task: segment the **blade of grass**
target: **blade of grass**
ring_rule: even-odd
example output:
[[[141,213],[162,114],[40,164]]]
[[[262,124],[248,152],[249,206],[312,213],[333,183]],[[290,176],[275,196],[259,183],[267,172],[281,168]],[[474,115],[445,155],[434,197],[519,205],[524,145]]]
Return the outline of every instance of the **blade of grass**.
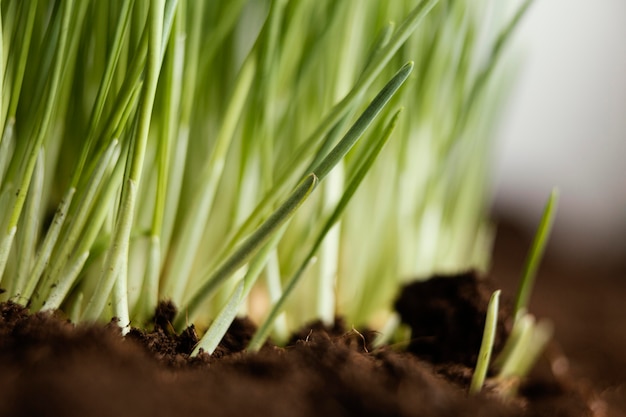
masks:
[[[0,143],[0,190],[4,189],[3,188],[4,182],[6,172],[10,163],[10,161],[13,156],[15,148],[15,134],[14,125],[15,120],[11,118],[7,123]]]
[[[6,63],[5,56],[5,49],[4,40],[5,40],[2,21],[3,21],[3,17],[0,8],[0,92],[4,91],[4,80],[6,71],[5,64]],[[4,102],[3,104],[4,98],[0,94],[0,126],[4,126]],[[0,135],[0,141],[3,139]],[[0,182],[1,180],[1,174],[0,176]]]
[[[174,323],[176,330],[184,327],[186,318],[193,320],[202,302],[212,294],[218,286],[226,280],[230,275],[247,261],[259,247],[289,219],[297,209],[307,198],[317,185],[319,181],[316,175],[312,174],[305,178],[280,207],[247,239],[241,244],[232,256],[227,259],[213,272],[204,280],[204,284],[193,294],[190,300],[180,309],[187,314],[179,314]]]
[[[339,219],[344,210],[347,205],[383,147],[390,137],[397,123],[400,111],[397,111],[386,129],[384,134],[371,147],[370,151],[356,171],[354,175],[348,182],[345,190],[340,200],[335,209],[319,233],[315,242],[295,273],[288,281],[279,300],[275,302],[267,317],[257,331],[250,342],[248,348],[251,351],[258,351],[262,346],[269,334],[273,322],[281,311],[287,299],[293,291],[322,243],[326,235],[333,226]]]
[[[180,14],[173,24],[173,32],[169,52],[165,57],[164,68],[161,77],[161,85],[164,92],[163,98],[164,106],[160,136],[157,146],[157,180],[156,191],[150,235],[148,254],[148,260],[144,276],[142,293],[137,301],[133,317],[140,322],[147,320],[157,306],[159,295],[159,280],[163,263],[162,256],[162,245],[161,240],[167,203],[167,195],[170,176],[171,158],[176,132],[176,126],[181,100],[181,93],[184,56],[184,35],[182,31],[180,20]]]
[[[201,350],[207,352],[208,354],[212,354],[223,336],[227,331],[234,319],[243,300],[244,279],[242,279],[237,284],[228,302],[219,313],[199,343],[192,352],[191,356],[197,356]]]
[[[469,393],[473,395],[479,393],[482,389],[488,370],[496,334],[496,330],[498,317],[500,290],[496,290],[492,295],[489,302],[484,330],[476,366],[474,371],[469,389]]]
[[[528,304],[533,287],[537,270],[543,256],[547,242],[549,238],[556,213],[558,201],[558,191],[555,187],[552,191],[545,206],[539,226],[526,261],[522,277],[516,299],[514,313],[516,318],[522,312],[527,311]]]
[[[507,370],[503,374],[509,373],[522,377],[520,376],[528,375],[532,367],[536,362],[538,358],[552,338],[553,332],[553,327],[552,323],[546,320],[540,320],[532,326],[532,333],[527,343],[519,348],[519,351],[523,353],[519,357],[513,356],[512,364],[506,366]]]
[[[521,378],[528,374],[532,365],[535,363],[538,357],[552,337],[553,329],[552,324],[544,320],[537,322],[533,316],[529,314],[524,314],[515,324],[516,328],[515,338],[506,358],[503,362],[496,378],[503,383],[505,396],[514,394]]]
[[[204,51],[201,47],[204,11],[206,6],[205,2],[192,2],[184,1],[179,3],[176,12],[180,17],[179,28],[181,40],[186,45],[182,52],[184,65],[182,64],[181,95],[179,115],[174,128],[175,145],[174,152],[171,158],[172,164],[168,184],[168,198],[166,203],[161,236],[162,253],[166,254],[170,252],[169,247],[176,248],[181,233],[174,230],[176,223],[176,218],[182,210],[180,206],[181,194],[184,183],[185,171],[190,143],[190,133],[197,95],[196,91],[203,88],[198,71],[199,59],[204,56]],[[166,297],[170,297],[165,289],[169,284],[169,269],[165,268],[160,286],[161,293]],[[207,41],[213,42],[213,37],[207,37]],[[167,260],[165,264],[171,262]]]
[[[16,238],[17,242],[17,270],[13,288],[9,289],[9,293],[13,296],[21,297],[35,256],[36,244],[39,228],[39,216],[41,209],[41,202],[43,191],[44,177],[45,151],[43,146],[39,153],[28,196]]]
[[[373,100],[342,139],[318,165],[311,169],[319,177],[321,181],[352,147],[369,126],[395,93],[406,80],[410,74],[414,66],[414,62],[409,62],[403,66],[385,86]]]
[[[35,261],[24,289],[21,298],[25,302],[29,301],[35,289],[44,270],[48,265],[49,260],[67,215],[69,207],[73,199],[76,189],[72,187],[70,187],[59,203],[45,237],[40,247],[36,256]]]
[[[253,286],[267,262],[269,257],[282,237],[288,223],[287,221],[278,232],[274,234],[258,253],[254,257],[250,263],[245,275],[237,284],[227,302],[193,351],[192,356],[197,355],[201,349],[210,354],[212,354],[225,334],[235,318],[241,306],[248,296]]]

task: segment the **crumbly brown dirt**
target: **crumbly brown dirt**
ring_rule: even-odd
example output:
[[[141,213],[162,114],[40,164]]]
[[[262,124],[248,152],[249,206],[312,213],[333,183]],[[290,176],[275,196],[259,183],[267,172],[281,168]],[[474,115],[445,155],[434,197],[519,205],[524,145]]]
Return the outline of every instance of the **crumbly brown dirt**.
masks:
[[[398,303],[401,314],[415,314],[407,300],[441,298],[440,302],[420,307],[418,314],[427,327],[411,322],[418,335],[407,352],[399,352],[390,348],[372,349],[373,332],[348,330],[340,322],[330,330],[317,323],[304,327],[284,349],[267,344],[259,353],[251,354],[243,351],[255,327],[245,319],[236,321],[214,355],[188,356],[198,339],[192,327],[177,336],[170,324],[176,312],[172,305],[162,304],[155,315],[153,331],[133,330],[124,338],[116,325],[72,325],[61,317],[42,313],[31,315],[20,306],[10,303],[0,304],[0,416],[52,415],[57,416],[160,416],[183,415],[212,416],[498,416],[591,416],[586,397],[574,385],[570,386],[552,376],[548,368],[521,387],[522,397],[506,403],[492,394],[466,395],[467,383],[475,357],[476,339],[467,326],[471,325],[476,333],[481,334],[489,289],[483,288],[484,283],[470,274],[459,277],[447,277],[445,282],[406,288]]]

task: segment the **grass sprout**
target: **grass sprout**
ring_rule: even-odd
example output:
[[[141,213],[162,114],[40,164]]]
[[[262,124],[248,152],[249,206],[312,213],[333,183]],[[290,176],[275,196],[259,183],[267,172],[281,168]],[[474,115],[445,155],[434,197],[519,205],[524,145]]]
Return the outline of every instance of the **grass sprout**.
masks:
[[[507,52],[513,31],[531,2],[424,0],[363,2],[359,0],[279,0],[211,2],[177,0],[100,2],[96,1],[1,1],[0,78],[0,276],[0,301],[11,300],[37,311],[61,309],[74,321],[107,321],[116,316],[123,328],[148,326],[157,302],[171,299],[180,311],[173,324],[178,331],[193,322],[204,334],[196,351],[212,352],[236,316],[247,315],[261,325],[249,348],[258,349],[269,336],[282,342],[291,330],[316,317],[329,324],[340,314],[354,327],[393,324],[392,301],[402,283],[439,274],[488,267],[492,229],[486,216],[490,138],[508,87]]]
[[[476,394],[480,392],[484,384],[489,366],[495,339],[498,319],[498,314],[500,290],[496,290],[492,295],[489,302],[484,330],[476,366],[472,378],[469,389],[469,394]]]
[[[544,254],[546,245],[548,241],[556,213],[558,201],[558,189],[554,188],[552,191],[545,206],[539,226],[532,243],[530,252],[526,261],[519,289],[518,289],[514,313],[517,320],[518,315],[523,315],[527,310],[529,301],[538,267]]]
[[[551,193],[546,204],[525,265],[516,299],[514,321],[512,329],[502,351],[496,359],[494,365],[498,371],[495,379],[503,396],[512,396],[516,392],[519,382],[530,370],[551,339],[553,332],[553,325],[547,320],[537,320],[527,311],[532,285],[549,237],[556,212],[558,200],[558,191],[555,187]]]

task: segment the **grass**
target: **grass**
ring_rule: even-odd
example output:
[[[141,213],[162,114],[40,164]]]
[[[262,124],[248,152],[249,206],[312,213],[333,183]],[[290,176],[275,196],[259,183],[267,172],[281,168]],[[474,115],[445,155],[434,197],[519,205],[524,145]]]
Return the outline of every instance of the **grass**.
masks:
[[[542,259],[555,216],[558,203],[558,191],[555,187],[551,193],[546,204],[526,261],[517,294],[514,310],[514,319],[512,329],[502,350],[492,366],[498,371],[494,379],[499,386],[498,390],[502,396],[511,396],[515,394],[520,381],[528,373],[551,338],[553,333],[552,324],[546,320],[536,321],[534,317],[528,313],[528,304],[537,269]],[[498,319],[498,310],[500,290],[496,290],[492,296],[489,303],[479,355],[469,390],[469,394],[476,394],[481,391],[490,365],[490,361],[494,343]]]
[[[108,321],[115,315],[123,328],[148,326],[158,300],[171,299],[181,310],[173,325],[179,331],[191,322],[206,331],[197,350],[213,351],[235,316],[247,314],[261,324],[249,349],[258,349],[270,335],[280,343],[293,329],[316,317],[329,325],[338,314],[354,325],[393,330],[392,301],[402,283],[439,273],[488,268],[492,230],[486,215],[490,139],[508,84],[506,53],[512,32],[531,2],[427,0],[421,1],[251,1],[207,2],[178,0],[144,1],[4,1],[1,7],[0,194],[0,296],[36,310],[62,309],[73,321]]]
[[[499,306],[500,290],[496,290],[492,295],[489,302],[482,339],[477,362],[471,381],[469,389],[469,394],[476,394],[480,392],[486,379],[494,344],[498,319],[498,310]]]
[[[552,337],[553,329],[551,322],[545,319],[537,321],[528,311],[528,305],[537,270],[544,253],[548,238],[551,232],[558,203],[558,191],[555,187],[549,196],[527,258],[517,294],[515,306],[513,327],[502,351],[493,365],[499,370],[496,379],[504,388],[503,395],[514,395],[521,379],[529,372],[541,353]]]

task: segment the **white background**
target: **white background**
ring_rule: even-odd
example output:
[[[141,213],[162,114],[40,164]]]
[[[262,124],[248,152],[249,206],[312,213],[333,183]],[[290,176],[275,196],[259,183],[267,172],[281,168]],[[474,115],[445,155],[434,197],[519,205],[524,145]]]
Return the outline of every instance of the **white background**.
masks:
[[[496,211],[506,211],[529,228],[536,227],[544,202],[553,186],[559,186],[561,198],[551,245],[561,257],[574,261],[607,257],[614,259],[625,254],[626,242],[626,0],[537,0],[532,6],[518,30],[516,45],[521,55],[515,86],[496,141],[494,183],[494,203]]]

